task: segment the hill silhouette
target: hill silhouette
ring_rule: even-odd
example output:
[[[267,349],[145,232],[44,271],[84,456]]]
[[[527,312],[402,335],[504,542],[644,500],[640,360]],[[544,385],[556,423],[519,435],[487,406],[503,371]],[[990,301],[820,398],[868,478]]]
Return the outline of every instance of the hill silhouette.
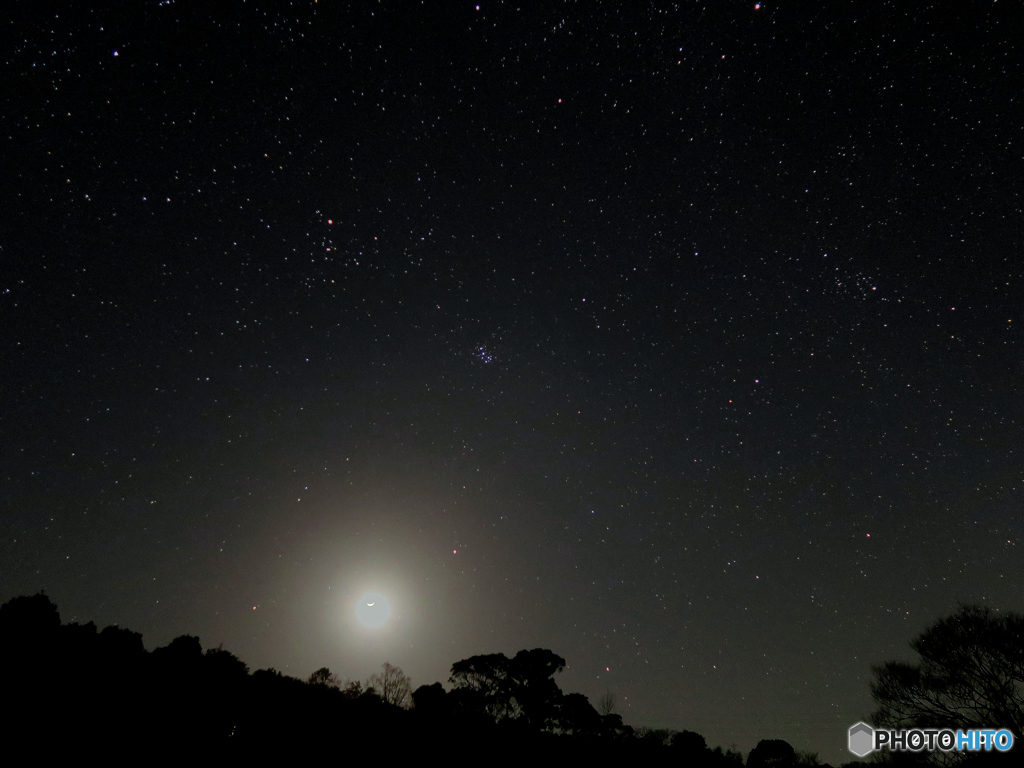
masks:
[[[148,653],[139,633],[112,625],[99,631],[93,622],[62,624],[57,607],[45,594],[15,597],[0,608],[0,658],[4,658],[6,699],[18,704],[5,722],[10,744],[19,743],[45,750],[70,747],[75,754],[94,754],[122,760],[160,762],[183,757],[203,761],[252,758],[312,759],[325,758],[387,759],[462,758],[494,764],[512,764],[540,756],[555,760],[625,760],[646,765],[685,765],[711,768],[743,765],[740,753],[709,749],[699,733],[631,729],[616,713],[599,714],[582,694],[561,692],[554,678],[566,661],[548,649],[523,650],[510,659],[502,654],[479,655],[453,664],[449,691],[438,682],[415,689],[404,707],[386,701],[375,689],[355,683],[343,688],[326,667],[304,681],[267,668],[251,672],[245,663],[224,648],[203,648],[198,637],[183,635]],[[393,675],[401,670],[386,665]]]

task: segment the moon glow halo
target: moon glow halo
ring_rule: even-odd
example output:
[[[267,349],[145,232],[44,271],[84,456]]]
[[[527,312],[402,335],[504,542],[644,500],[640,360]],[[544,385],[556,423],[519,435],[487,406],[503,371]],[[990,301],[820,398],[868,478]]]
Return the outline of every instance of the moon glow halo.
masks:
[[[382,627],[388,622],[392,613],[390,604],[383,594],[372,592],[363,595],[356,607],[356,618],[363,627],[371,629],[377,629]]]

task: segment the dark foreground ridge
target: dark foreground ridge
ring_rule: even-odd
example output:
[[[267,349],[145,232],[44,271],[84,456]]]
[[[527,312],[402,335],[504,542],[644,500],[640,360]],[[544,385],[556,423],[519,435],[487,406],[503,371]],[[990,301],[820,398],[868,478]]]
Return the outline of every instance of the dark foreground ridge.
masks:
[[[94,624],[62,624],[57,607],[43,594],[12,599],[0,608],[0,650],[6,666],[4,698],[17,706],[4,724],[5,744],[70,750],[69,754],[93,754],[149,764],[180,756],[197,762],[250,757],[387,759],[434,758],[456,763],[510,764],[526,757],[579,761],[629,760],[642,765],[742,766],[741,754],[708,749],[700,734],[630,728],[616,713],[599,714],[582,694],[563,694],[553,679],[566,662],[549,650],[520,651],[512,660],[501,654],[473,657],[453,664],[450,692],[439,683],[418,687],[403,706],[388,702],[389,694],[355,684],[342,688],[327,669],[319,670],[306,682],[270,669],[250,673],[246,664],[222,647],[203,650],[198,637],[184,635],[148,653],[139,633],[111,625],[100,632]]]

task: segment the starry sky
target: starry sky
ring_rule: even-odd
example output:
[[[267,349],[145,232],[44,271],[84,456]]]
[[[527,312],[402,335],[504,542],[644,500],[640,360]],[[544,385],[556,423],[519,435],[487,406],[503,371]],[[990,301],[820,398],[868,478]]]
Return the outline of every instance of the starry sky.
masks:
[[[870,665],[908,656],[910,638],[964,601],[1022,610],[1022,322],[1022,10],[1018,2],[786,2],[222,2],[22,2],[6,10],[0,51],[0,600],[45,589],[68,620],[116,623],[142,632],[150,649],[184,633],[297,677],[326,665],[344,678],[364,679],[388,660],[420,684],[446,679],[452,662],[476,654],[546,646],[567,659],[560,687],[596,698],[612,690],[627,724],[697,730],[711,743],[747,750],[773,737],[844,762],[846,727],[870,713]],[[381,628],[360,625],[354,608],[364,593],[386,596],[393,614]]]

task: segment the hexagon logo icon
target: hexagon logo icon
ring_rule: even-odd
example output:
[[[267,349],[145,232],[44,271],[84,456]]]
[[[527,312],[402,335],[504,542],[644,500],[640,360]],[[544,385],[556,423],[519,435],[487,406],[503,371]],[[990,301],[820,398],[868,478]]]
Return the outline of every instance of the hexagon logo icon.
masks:
[[[848,734],[848,748],[850,752],[859,757],[864,757],[873,751],[873,736],[874,732],[872,727],[863,722],[860,722],[850,727]]]

